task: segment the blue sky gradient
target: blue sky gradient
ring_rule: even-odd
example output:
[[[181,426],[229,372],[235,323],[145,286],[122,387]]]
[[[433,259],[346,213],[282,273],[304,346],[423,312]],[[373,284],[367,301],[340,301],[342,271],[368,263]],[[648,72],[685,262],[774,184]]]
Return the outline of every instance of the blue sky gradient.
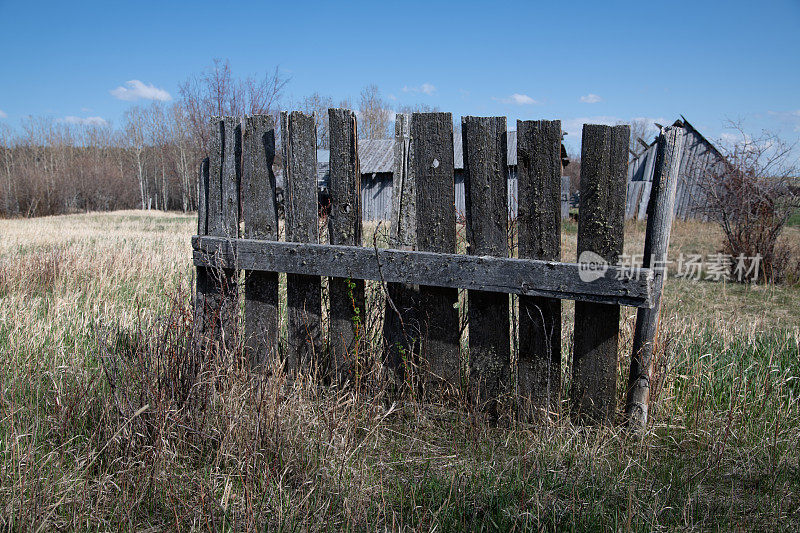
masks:
[[[791,142],[800,137],[800,1],[739,2],[529,2],[483,3],[469,2],[257,2],[237,4],[222,2],[20,2],[0,0],[0,121],[16,128],[27,115],[103,120],[117,125],[130,102],[116,98],[111,91],[132,79],[165,91],[175,99],[179,82],[208,66],[214,58],[229,58],[235,75],[259,74],[277,67],[289,79],[284,100],[290,102],[316,91],[338,100],[348,97],[355,103],[363,86],[375,82],[391,105],[425,103],[459,115],[507,115],[512,126],[515,119],[561,119],[570,146],[576,149],[582,122],[615,122],[640,117],[671,123],[681,113],[712,140],[723,136],[727,119],[742,120],[747,131],[773,130]]]

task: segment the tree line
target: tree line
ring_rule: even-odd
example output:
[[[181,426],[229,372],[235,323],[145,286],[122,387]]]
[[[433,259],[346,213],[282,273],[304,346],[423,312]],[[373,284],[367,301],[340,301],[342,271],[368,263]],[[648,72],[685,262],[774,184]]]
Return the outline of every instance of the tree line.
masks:
[[[260,77],[235,77],[227,60],[216,60],[207,69],[191,76],[181,84],[175,101],[130,106],[126,111],[118,128],[102,121],[68,122],[47,117],[27,117],[17,132],[0,123],[0,217],[41,216],[75,212],[139,208],[190,211],[196,209],[198,164],[206,154],[210,135],[210,118],[216,115],[270,114],[276,117],[281,106],[287,81],[277,69]],[[359,130],[361,138],[385,138],[389,136],[394,113],[375,85],[369,85],[360,93],[358,102]],[[335,106],[332,98],[315,93],[296,102],[290,102],[293,107],[319,116],[318,147],[329,148],[327,109]],[[349,99],[337,103],[341,107],[353,108]],[[422,106],[397,111],[432,110]]]

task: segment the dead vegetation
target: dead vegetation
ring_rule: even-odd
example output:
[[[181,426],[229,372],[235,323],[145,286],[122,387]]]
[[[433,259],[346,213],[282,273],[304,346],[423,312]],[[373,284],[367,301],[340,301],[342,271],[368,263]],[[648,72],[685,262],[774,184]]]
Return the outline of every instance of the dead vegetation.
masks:
[[[562,416],[540,425],[516,423],[496,430],[470,420],[463,410],[389,394],[374,349],[360,387],[347,390],[317,387],[311,379],[285,380],[277,369],[254,376],[234,352],[211,360],[196,352],[190,300],[191,280],[189,245],[193,217],[128,212],[1,222],[0,230],[0,385],[0,521],[5,529],[144,529],[317,530],[436,529],[440,530],[583,529],[601,530],[724,529],[783,530],[800,527],[798,446],[800,442],[798,292],[792,288],[668,280],[653,394],[652,427],[641,441],[617,428],[582,428]],[[714,251],[718,229],[699,223],[676,224],[672,250]],[[620,374],[628,367],[634,313],[624,312],[622,326]],[[564,305],[564,380],[568,388],[572,305]],[[644,227],[628,224],[626,249],[641,249]],[[574,254],[575,230],[566,227],[562,247]]]

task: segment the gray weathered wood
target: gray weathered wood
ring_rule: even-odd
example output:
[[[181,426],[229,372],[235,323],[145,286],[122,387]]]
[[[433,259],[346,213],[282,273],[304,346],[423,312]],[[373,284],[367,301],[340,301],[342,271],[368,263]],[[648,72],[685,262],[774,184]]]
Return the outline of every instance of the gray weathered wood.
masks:
[[[212,117],[212,132],[209,148],[208,205],[207,211],[208,235],[232,239],[238,238],[238,190],[241,167],[238,161],[241,154],[241,129],[237,119],[230,117]],[[219,347],[229,351],[235,349],[237,343],[238,313],[238,305],[237,264],[232,264],[222,269],[216,268],[207,271],[207,286],[205,305],[206,324],[203,329],[213,337],[221,340]]]
[[[410,146],[412,171],[414,175],[416,194],[416,242],[417,250],[444,253],[454,253],[456,248],[453,132],[452,115],[448,113],[413,113],[411,120],[411,139]],[[460,384],[460,337],[457,290],[446,287],[420,286],[419,316],[422,340],[421,361],[424,387],[430,391],[455,387]]]
[[[641,430],[647,426],[650,390],[650,380],[653,362],[652,358],[658,331],[661,298],[666,272],[666,263],[672,223],[674,218],[674,206],[682,154],[686,136],[684,128],[673,127],[664,129],[658,139],[658,152],[654,174],[652,210],[648,217],[645,241],[643,266],[654,269],[654,304],[652,308],[638,310],[635,328],[627,395],[626,414],[628,424],[632,427]]]
[[[596,280],[583,281],[580,277],[581,264],[549,261],[413,251],[344,246],[205,237],[192,238],[195,266],[212,266],[218,263],[225,267],[236,264],[245,269],[358,279],[383,280],[389,282],[510,293],[600,303],[646,307],[651,306],[653,275],[651,269],[637,268],[630,271],[632,279],[621,275],[626,269],[613,265]]]
[[[209,170],[209,158],[205,157],[200,166],[198,182],[198,230],[197,228],[198,235],[208,235],[208,192]]]
[[[467,241],[470,255],[508,257],[507,180],[507,138],[505,117],[468,117],[462,117],[462,129]],[[510,382],[510,346],[509,295],[472,289],[468,294],[470,395],[495,420],[498,415],[498,400],[506,392]]]
[[[584,251],[597,254],[610,264],[616,264],[623,249],[625,188],[630,126],[584,125],[582,141],[580,210],[578,233],[578,245],[579,261],[585,261]],[[575,311],[572,388],[571,394],[574,407],[580,417],[594,421],[611,421],[616,414],[616,383],[618,359],[619,306],[578,302]]]
[[[386,283],[387,298],[383,331],[386,363],[395,373],[400,380],[404,380],[412,355],[420,352],[419,342],[421,337],[417,312],[419,293],[418,287],[400,283]],[[410,135],[411,114],[397,114],[395,121],[395,144],[390,236],[390,245],[394,248],[405,250],[414,250],[416,246],[416,197],[415,182],[411,164]]]
[[[352,111],[343,109],[329,109],[330,153],[330,177],[329,186],[331,206],[328,222],[330,244],[337,245],[362,246],[361,184],[357,143],[358,136],[356,116]],[[355,367],[359,362],[356,357],[362,352],[357,344],[364,336],[362,319],[365,314],[365,286],[363,280],[333,277],[329,281],[330,308],[329,345],[333,376],[341,383],[353,378]]]
[[[561,121],[517,121],[517,148],[519,205],[518,226],[518,252],[520,258],[560,261],[561,145]],[[559,299],[521,296],[519,302],[518,388],[524,412],[530,409],[557,410],[560,404],[561,366],[561,303]]]
[[[206,319],[206,301],[207,293],[211,290],[209,273],[207,267],[198,267],[196,270],[196,285],[194,309],[195,325],[197,336],[201,346],[205,343]],[[206,157],[201,163],[197,186],[198,192],[198,235],[204,236],[208,234],[208,199],[209,177],[209,158]]]
[[[299,112],[283,113],[281,115],[281,132],[284,162],[286,237],[287,241],[305,243],[318,243],[318,207],[316,173],[316,134],[314,117]],[[321,321],[321,281],[319,276],[292,274],[287,276],[287,299],[288,321],[286,368],[289,373],[325,371],[320,367],[321,347],[320,327]]]
[[[275,156],[275,128],[274,119],[267,115],[246,116],[243,139],[243,162],[241,194],[244,239],[278,240],[278,216],[275,186],[275,176],[272,169]],[[279,310],[278,291],[278,272],[250,271],[245,273],[244,303],[245,321],[245,346],[248,359],[252,367],[263,367],[278,358],[278,314]]]

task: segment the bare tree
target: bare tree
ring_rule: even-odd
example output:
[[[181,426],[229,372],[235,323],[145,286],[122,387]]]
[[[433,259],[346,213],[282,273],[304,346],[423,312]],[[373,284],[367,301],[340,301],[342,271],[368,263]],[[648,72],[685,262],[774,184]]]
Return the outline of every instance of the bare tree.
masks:
[[[797,190],[792,181],[798,170],[792,156],[795,145],[786,143],[776,135],[766,131],[756,138],[752,138],[744,132],[740,123],[731,123],[729,127],[736,131],[736,140],[728,144],[720,142],[722,161],[700,181],[706,197],[705,208],[709,218],[720,225],[724,233],[723,252],[732,258],[730,266],[732,271],[739,266],[736,259],[761,256],[759,278],[774,281],[781,281],[787,270],[798,266],[788,264],[792,256],[791,251],[779,242],[779,238],[789,218],[800,206]],[[733,280],[749,281],[736,275],[732,275]]]
[[[276,114],[279,100],[288,80],[280,76],[277,68],[271,73],[265,73],[262,78],[249,77],[245,78],[233,78],[229,60],[214,59],[213,64],[201,73],[190,76],[179,88],[182,105],[192,132],[192,136],[196,139],[200,152],[206,153],[210,131],[209,121],[212,116],[255,114]]]
[[[144,167],[145,133],[145,117],[144,110],[139,106],[132,106],[126,110],[124,117],[126,137],[127,144],[131,152],[135,162],[135,169],[140,191],[141,208],[146,210],[149,206],[149,200],[148,189]]]
[[[397,114],[409,114],[417,112],[429,113],[430,112],[438,112],[439,110],[438,106],[431,106],[427,104],[422,103],[412,104],[401,105],[397,107]],[[458,122],[460,127],[460,119]]]
[[[304,98],[298,105],[299,110],[307,114],[313,114],[316,118],[317,144],[317,148],[328,149],[330,144],[329,133],[329,126],[328,109],[333,107],[333,101],[331,97],[320,95],[317,91],[311,95]]]
[[[366,139],[382,139],[389,137],[389,125],[391,122],[393,113],[389,110],[389,106],[382,98],[377,85],[371,84],[364,88],[361,92],[360,96],[358,120],[359,120],[359,136]]]
[[[626,122],[624,121],[617,123],[630,125],[631,131],[629,146],[630,155],[639,154],[651,143],[658,132],[658,128],[653,121],[642,118],[636,118]]]

